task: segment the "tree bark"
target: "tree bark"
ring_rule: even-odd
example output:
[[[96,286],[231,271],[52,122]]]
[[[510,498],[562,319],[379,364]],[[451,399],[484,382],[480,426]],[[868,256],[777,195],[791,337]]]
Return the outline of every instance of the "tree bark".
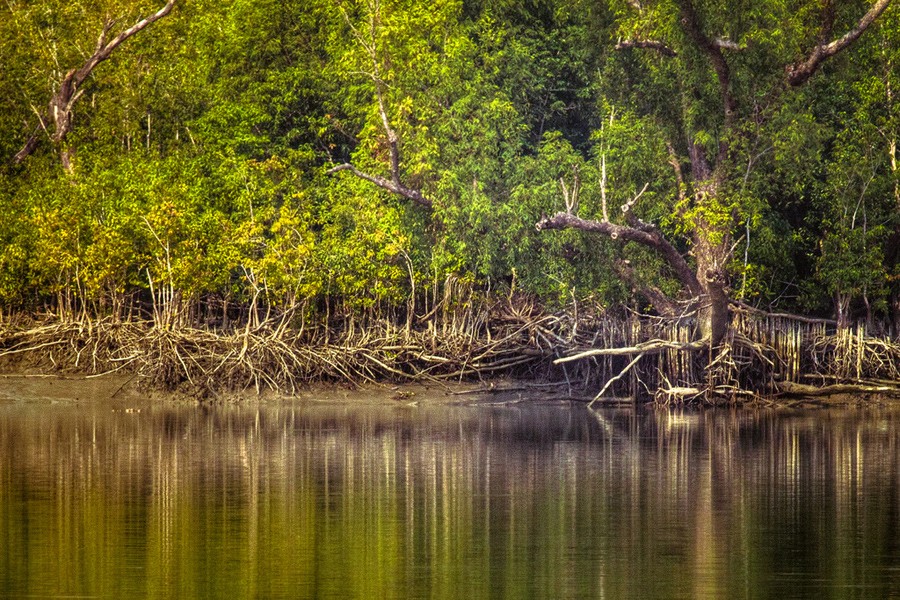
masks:
[[[392,176],[391,181],[385,178],[377,175],[373,175],[360,171],[356,167],[349,163],[345,163],[336,166],[326,171],[326,174],[333,174],[347,169],[357,177],[369,182],[390,192],[413,201],[418,204],[427,208],[431,208],[432,204],[431,200],[425,197],[421,192],[407,187],[401,183],[398,176]]]
[[[699,333],[712,347],[719,346],[731,325],[731,316],[727,268],[732,256],[732,224],[729,219],[703,218],[706,207],[714,213],[722,210],[718,202],[725,188],[734,141],[739,104],[733,89],[731,67],[724,51],[744,49],[738,45],[704,31],[704,23],[692,0],[675,0],[680,27],[688,40],[706,60],[717,81],[722,122],[717,125],[718,147],[708,155],[706,146],[698,142],[691,130],[686,132],[686,151],[690,164],[690,172],[682,174],[680,161],[673,148],[669,146],[670,162],[675,170],[677,200],[675,204],[686,216],[688,203],[692,208],[690,250],[695,262],[692,267],[676,248],[655,226],[640,221],[630,209],[633,201],[623,207],[626,225],[611,223],[604,212],[601,219],[583,219],[569,211],[542,218],[536,225],[539,230],[571,228],[594,232],[618,241],[639,243],[655,251],[667,262],[687,293],[694,298],[698,309]],[[853,29],[841,37],[831,41],[835,15],[831,0],[824,0],[820,39],[807,58],[785,68],[789,83],[796,86],[806,82],[823,62],[851,45],[884,11],[892,0],[877,0]],[[680,60],[686,53],[680,48],[671,48],[659,40],[631,40],[618,42],[617,49],[641,48],[662,54],[672,60]],[[657,302],[652,289],[645,296],[655,305],[665,306],[664,301]],[[641,11],[640,2],[631,2],[634,9]],[[687,94],[702,95],[699,90],[688,90]]]

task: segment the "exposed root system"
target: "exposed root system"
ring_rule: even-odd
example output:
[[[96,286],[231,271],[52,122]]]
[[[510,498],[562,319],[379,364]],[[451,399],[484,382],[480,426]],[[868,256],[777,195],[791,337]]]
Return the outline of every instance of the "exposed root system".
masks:
[[[285,327],[282,322],[267,322],[227,332],[187,327],[158,327],[151,322],[75,321],[52,320],[0,327],[0,366],[93,374],[120,372],[136,374],[152,388],[181,389],[204,398],[224,391],[273,390],[291,393],[308,384],[327,381],[355,384],[383,381],[411,381],[482,378],[511,375],[565,385],[570,396],[587,397],[590,403],[649,397],[662,404],[699,402],[712,403],[767,399],[784,394],[809,394],[810,384],[846,391],[855,385],[860,392],[900,389],[900,345],[889,339],[866,336],[862,328],[829,332],[826,324],[776,315],[736,313],[727,337],[715,348],[696,336],[696,327],[688,320],[630,316],[546,314],[532,306],[509,302],[463,318],[432,318],[415,327],[383,321],[347,325],[339,329]]]
[[[167,389],[183,387],[201,395],[227,390],[268,389],[292,392],[309,383],[329,381],[357,384],[379,381],[408,381],[478,377],[509,373],[525,373],[540,366],[544,353],[551,350],[536,343],[537,327],[555,336],[550,329],[562,319],[545,315],[535,321],[506,318],[478,334],[449,329],[439,331],[434,326],[416,330],[383,323],[357,327],[338,335],[263,326],[226,333],[194,328],[157,328],[146,322],[114,323],[109,321],[51,322],[24,327],[0,329],[0,360],[11,366],[100,374],[121,371],[137,374],[152,387]]]

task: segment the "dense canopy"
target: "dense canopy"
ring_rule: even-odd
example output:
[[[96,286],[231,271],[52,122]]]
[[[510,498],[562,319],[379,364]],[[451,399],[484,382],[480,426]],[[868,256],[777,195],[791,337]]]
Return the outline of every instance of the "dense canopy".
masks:
[[[0,305],[9,310],[120,316],[141,310],[166,323],[228,317],[228,305],[256,314],[296,309],[300,321],[341,314],[416,310],[416,299],[463,284],[486,294],[521,293],[550,307],[588,299],[599,307],[623,304],[645,312],[670,314],[692,298],[720,296],[769,309],[890,325],[900,323],[900,187],[897,146],[900,129],[900,9],[886,0],[776,0],[729,2],[718,0],[437,0],[139,0],[11,0],[0,6]]]

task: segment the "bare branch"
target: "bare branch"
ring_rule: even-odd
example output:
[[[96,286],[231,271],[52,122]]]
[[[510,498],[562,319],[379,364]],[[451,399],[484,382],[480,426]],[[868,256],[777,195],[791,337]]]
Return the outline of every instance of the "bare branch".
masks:
[[[27,158],[31,154],[32,154],[37,147],[40,141],[39,135],[40,127],[37,127],[27,140],[21,149],[13,156],[13,164],[19,164]]]
[[[569,192],[563,177],[560,177],[559,181],[564,201],[565,208],[567,213],[572,213],[572,204],[570,198]]]
[[[404,197],[426,207],[431,208],[433,204],[431,200],[423,196],[418,190],[414,190],[396,182],[388,180],[383,177],[366,173],[359,170],[353,165],[348,163],[344,163],[331,168],[325,173],[331,175],[341,171],[349,171],[354,175],[379,187],[397,195]]]
[[[604,221],[609,221],[606,189],[607,183],[606,156],[604,152],[601,156],[601,178],[600,187],[601,195],[602,217]]]
[[[845,49],[858,39],[885,10],[890,4],[892,0],[878,0],[860,20],[855,27],[839,38],[827,43],[823,41],[816,46],[805,60],[788,66],[787,71],[787,79],[790,85],[799,86],[806,82],[817,70],[824,61]],[[827,26],[829,17],[827,10],[824,19]]]
[[[666,145],[669,158],[669,163],[672,167],[676,178],[676,190],[679,210],[683,213],[683,204],[685,199],[684,180],[680,161],[671,142],[667,142]]]
[[[646,354],[656,354],[672,350],[690,352],[701,350],[709,343],[709,339],[703,339],[692,342],[684,343],[658,339],[654,339],[634,346],[614,348],[598,348],[586,350],[573,355],[563,357],[553,360],[555,365],[598,356],[631,356],[638,354],[642,356]]]
[[[667,46],[665,43],[655,40],[621,40],[616,44],[615,49],[620,50],[636,48],[647,49],[652,49],[667,57],[673,57],[677,56],[676,51]]]
[[[590,409],[592,405],[600,399],[614,382],[621,379],[634,366],[644,357],[645,353],[640,353],[630,361],[628,365],[616,376],[608,380],[598,394],[587,404]]]
[[[48,133],[51,140],[55,143],[61,143],[70,131],[72,124],[72,111],[76,102],[83,96],[83,90],[79,88],[101,62],[109,58],[113,51],[128,39],[144,29],[151,24],[168,15],[174,6],[176,0],[167,0],[166,4],[154,14],[139,21],[108,42],[106,40],[115,22],[109,18],[104,24],[93,53],[79,68],[69,70],[60,82],[58,88],[51,98],[44,113],[38,115],[40,126],[47,132],[46,122],[53,120],[53,133]],[[36,131],[28,139],[22,148],[13,158],[15,165],[23,162],[37,147],[40,140]],[[65,151],[61,156],[64,164],[69,153]]]
[[[576,213],[578,208],[578,195],[580,188],[580,182],[577,167],[573,167],[573,186],[571,192],[569,190],[563,177],[560,177],[559,181],[567,213],[572,214]]]
[[[536,225],[537,230],[555,229],[560,230],[569,228],[598,233],[622,242],[632,241],[650,248],[659,253],[675,272],[677,278],[693,296],[703,296],[703,288],[690,266],[681,254],[661,233],[655,226],[639,221],[641,228],[617,224],[606,221],[587,220],[565,212],[560,212],[550,217],[543,217]]]
[[[640,192],[622,206],[621,210],[626,219],[630,224],[634,225],[635,221],[642,223],[633,213],[632,208],[637,201],[645,192],[649,186],[649,182],[643,186]]]
[[[720,49],[736,51],[741,51],[746,50],[746,46],[741,45],[734,41],[722,38],[715,38],[710,41],[714,46]]]
[[[359,30],[355,27],[346,11],[341,7],[342,13],[355,38],[372,60],[372,72],[367,74],[373,81],[380,119],[388,141],[390,156],[390,181],[383,177],[362,172],[348,162],[328,170],[327,175],[346,170],[358,177],[386,190],[411,200],[422,206],[431,208],[433,204],[431,200],[424,197],[420,191],[412,189],[402,183],[400,175],[400,162],[399,137],[391,125],[384,96],[385,83],[381,76],[375,39],[378,25],[380,6],[377,2],[371,9],[369,17],[369,34],[371,39],[367,41]]]
[[[125,41],[151,24],[168,15],[174,6],[176,0],[168,0],[162,8],[152,15],[139,21],[113,38],[109,43],[102,45],[114,22],[108,20],[98,42],[98,49],[94,53],[76,74],[77,85],[81,83],[90,73],[96,65],[109,57],[113,51]]]

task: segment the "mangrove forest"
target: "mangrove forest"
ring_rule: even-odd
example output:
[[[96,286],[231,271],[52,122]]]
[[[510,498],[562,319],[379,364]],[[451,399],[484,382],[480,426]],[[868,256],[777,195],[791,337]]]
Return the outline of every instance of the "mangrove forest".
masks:
[[[291,391],[313,382],[433,381],[514,377],[592,401],[624,397],[676,402],[768,401],[781,395],[841,392],[896,393],[900,386],[900,8],[889,0],[275,0],[8,0],[0,8],[0,363],[4,370],[131,374],[149,385],[211,397],[228,390]]]

